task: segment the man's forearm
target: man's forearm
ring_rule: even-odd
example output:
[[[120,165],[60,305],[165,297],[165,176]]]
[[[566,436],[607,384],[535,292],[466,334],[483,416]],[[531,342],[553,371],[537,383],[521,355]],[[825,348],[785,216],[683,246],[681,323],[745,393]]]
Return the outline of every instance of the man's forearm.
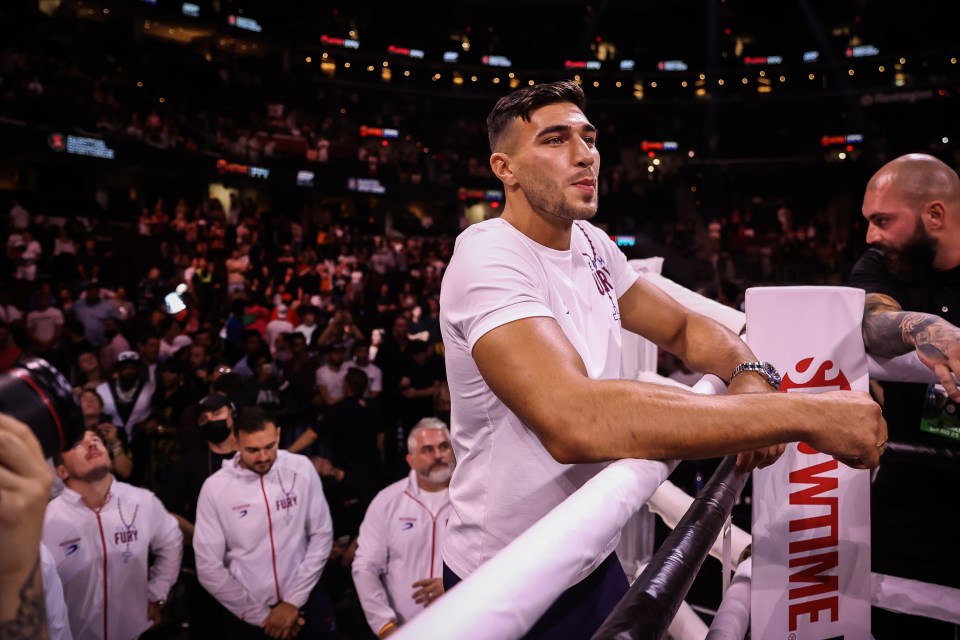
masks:
[[[5,576],[0,578],[0,640],[28,640],[49,638],[45,610],[44,595],[39,558],[37,558],[32,570],[28,574],[26,580],[17,585],[15,576]]]
[[[931,357],[941,356],[945,358],[942,345],[950,340],[957,330],[944,320],[935,315],[917,312],[886,310],[877,310],[865,314],[863,324],[864,345],[870,355],[884,357],[892,357],[904,354],[917,349],[923,349]]]

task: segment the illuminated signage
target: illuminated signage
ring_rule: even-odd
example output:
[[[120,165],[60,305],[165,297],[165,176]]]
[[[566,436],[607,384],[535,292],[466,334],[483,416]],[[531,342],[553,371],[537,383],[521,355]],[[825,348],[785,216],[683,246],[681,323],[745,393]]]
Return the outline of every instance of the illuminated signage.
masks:
[[[219,159],[216,166],[219,173],[234,173],[260,179],[268,179],[270,172],[268,168],[261,167],[236,163],[231,163],[224,159]]]
[[[749,65],[777,65],[781,64],[783,60],[782,56],[756,56],[752,57],[744,57],[744,64]]]
[[[359,133],[361,137],[377,137],[395,139],[399,138],[399,130],[389,128],[369,127],[365,125],[361,125],[359,129]]]
[[[347,39],[332,37],[325,35],[321,35],[320,39],[321,43],[345,48],[358,49],[359,47],[359,41],[354,39]]]
[[[819,52],[814,50],[810,51],[804,52],[803,57],[803,62],[816,62],[819,58]]]
[[[200,6],[194,3],[184,2],[181,8],[183,15],[190,17],[199,17],[200,13]]]
[[[115,150],[109,148],[103,140],[94,138],[70,135],[64,136],[58,133],[54,133],[49,136],[48,143],[52,150],[58,152],[65,152],[72,154],[111,160],[115,158]]]
[[[863,142],[863,138],[862,134],[847,134],[849,135],[822,136],[821,141],[822,146],[826,147],[838,145],[846,145],[859,144]]]
[[[504,56],[494,55],[492,56],[484,56],[482,59],[483,64],[490,66],[505,67],[511,67],[513,62]]]
[[[856,58],[874,56],[880,53],[877,47],[870,45],[864,45],[846,49],[846,56]]]
[[[424,58],[425,54],[423,50],[400,47],[389,45],[387,49],[388,53],[396,55],[400,55],[420,59]]]
[[[296,181],[297,186],[308,187],[313,187],[315,179],[315,172],[306,170],[301,170],[297,172]]]
[[[258,33],[262,32],[262,26],[254,19],[241,16],[229,15],[228,20],[229,24],[238,28]]]
[[[498,190],[468,189],[462,186],[458,191],[458,196],[460,200],[469,200],[503,201],[504,193]]]
[[[610,238],[620,247],[631,247],[635,246],[636,242],[636,237],[632,235],[614,235]]]
[[[567,69],[576,69],[599,70],[602,64],[598,61],[578,61],[566,60],[563,65]]]
[[[652,151],[659,150],[670,151],[678,149],[678,143],[675,141],[649,141],[645,140],[641,142],[641,149],[644,151]]]
[[[443,52],[443,58],[444,62],[457,62],[459,58],[459,53],[454,51]]]
[[[687,64],[681,60],[667,60],[658,62],[657,66],[660,71],[686,71],[688,68]]]
[[[377,179],[349,178],[347,184],[347,188],[351,191],[366,193],[382,194],[386,191],[382,183]]]
[[[620,70],[625,71],[633,70],[635,67],[635,60],[621,60],[620,63]]]

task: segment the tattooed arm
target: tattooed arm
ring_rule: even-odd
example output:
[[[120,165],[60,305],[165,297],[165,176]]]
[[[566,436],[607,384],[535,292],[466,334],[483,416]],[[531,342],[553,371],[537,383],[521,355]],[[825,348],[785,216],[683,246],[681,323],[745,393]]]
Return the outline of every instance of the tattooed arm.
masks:
[[[920,360],[936,373],[942,385],[954,401],[960,401],[960,391],[957,386],[956,375],[960,373],[960,329],[940,317],[925,313],[904,311],[896,300],[884,294],[871,293],[866,295],[863,325],[863,336],[866,349],[869,354],[881,357],[892,357],[916,350]]]
[[[39,566],[39,549],[43,518],[52,479],[38,441],[27,426],[7,415],[0,413],[0,549],[4,550],[0,556],[0,640],[48,638],[42,581]]]

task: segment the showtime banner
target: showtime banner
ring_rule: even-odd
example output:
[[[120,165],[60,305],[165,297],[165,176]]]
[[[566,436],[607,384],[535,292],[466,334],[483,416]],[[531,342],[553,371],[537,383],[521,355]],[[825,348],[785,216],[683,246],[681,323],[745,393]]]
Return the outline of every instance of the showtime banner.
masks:
[[[775,466],[753,471],[753,521],[751,637],[757,640],[868,640],[870,636],[870,499],[869,470],[854,470],[802,443],[791,443]],[[771,287],[746,290],[747,342],[758,358],[773,363],[783,377],[781,392],[798,393],[868,389],[867,362],[861,336],[864,291],[845,287]]]

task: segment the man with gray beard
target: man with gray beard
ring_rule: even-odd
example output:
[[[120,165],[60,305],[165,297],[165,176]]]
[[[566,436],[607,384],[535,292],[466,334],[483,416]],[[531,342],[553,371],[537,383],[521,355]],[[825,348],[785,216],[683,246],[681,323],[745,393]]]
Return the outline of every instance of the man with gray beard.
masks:
[[[443,594],[441,543],[451,509],[448,494],[448,486],[456,463],[447,426],[437,418],[424,418],[414,426],[409,436],[407,461],[411,468],[409,476],[388,486],[374,498],[361,525],[357,549],[352,568],[354,583],[369,625],[379,638],[385,638]]]

